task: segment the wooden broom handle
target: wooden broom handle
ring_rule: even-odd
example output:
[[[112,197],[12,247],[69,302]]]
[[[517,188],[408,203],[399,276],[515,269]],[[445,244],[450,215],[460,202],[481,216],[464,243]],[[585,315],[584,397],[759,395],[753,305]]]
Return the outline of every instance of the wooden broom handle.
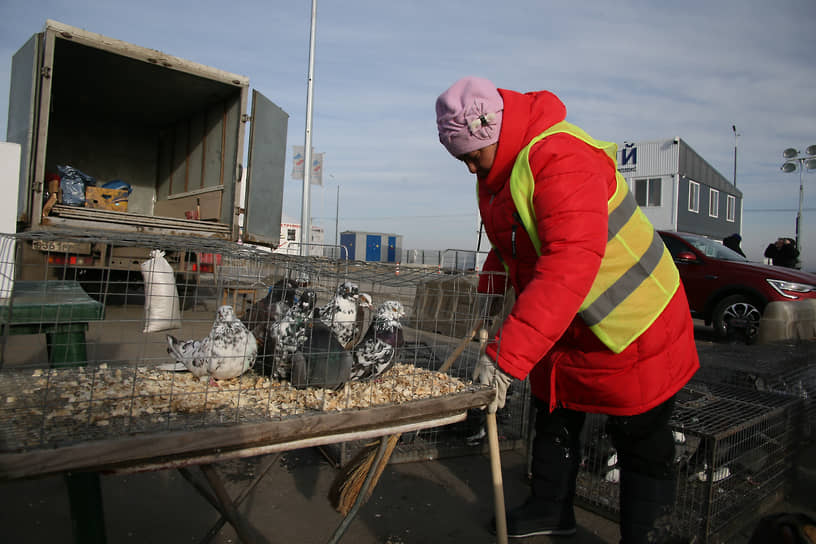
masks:
[[[494,498],[497,544],[507,544],[507,530],[505,512],[505,507],[499,445],[498,440],[497,422],[495,413],[488,413],[486,416],[486,422],[488,438],[491,469],[494,494]]]
[[[477,320],[469,334],[463,338],[454,350],[443,363],[438,370],[440,372],[446,372],[462,352],[470,341],[471,341],[482,326],[483,320]]]

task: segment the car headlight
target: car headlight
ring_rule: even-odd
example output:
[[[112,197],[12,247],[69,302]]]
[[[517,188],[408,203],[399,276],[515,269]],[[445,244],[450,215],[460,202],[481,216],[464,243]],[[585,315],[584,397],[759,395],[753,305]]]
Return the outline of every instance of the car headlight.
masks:
[[[800,283],[774,279],[766,279],[767,282],[782,296],[786,298],[795,299],[800,298],[794,293],[808,293],[816,290],[816,286],[813,285]]]

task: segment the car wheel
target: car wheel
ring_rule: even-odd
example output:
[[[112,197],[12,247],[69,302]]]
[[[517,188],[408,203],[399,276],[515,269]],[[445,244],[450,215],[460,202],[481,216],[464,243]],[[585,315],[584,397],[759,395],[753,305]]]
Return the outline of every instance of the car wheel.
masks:
[[[713,310],[712,320],[715,331],[720,338],[729,339],[741,338],[747,343],[754,343],[758,334],[762,309],[750,298],[743,295],[731,295],[720,301]]]

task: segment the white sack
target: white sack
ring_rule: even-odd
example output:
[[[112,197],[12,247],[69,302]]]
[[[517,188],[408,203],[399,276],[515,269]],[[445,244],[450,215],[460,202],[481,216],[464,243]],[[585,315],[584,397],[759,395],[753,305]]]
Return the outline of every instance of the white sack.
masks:
[[[140,265],[145,287],[145,326],[143,332],[146,333],[178,328],[181,327],[180,307],[173,269],[164,257],[165,252],[158,250],[152,250],[151,258]]]

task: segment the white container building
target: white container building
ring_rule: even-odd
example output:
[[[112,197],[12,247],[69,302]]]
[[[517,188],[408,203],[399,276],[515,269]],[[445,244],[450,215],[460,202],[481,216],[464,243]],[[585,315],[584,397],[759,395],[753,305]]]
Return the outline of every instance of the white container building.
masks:
[[[656,229],[695,233],[717,239],[742,231],[742,193],[726,178],[716,170],[679,137],[665,140],[619,144],[617,160],[619,170],[626,180],[637,202]]]

